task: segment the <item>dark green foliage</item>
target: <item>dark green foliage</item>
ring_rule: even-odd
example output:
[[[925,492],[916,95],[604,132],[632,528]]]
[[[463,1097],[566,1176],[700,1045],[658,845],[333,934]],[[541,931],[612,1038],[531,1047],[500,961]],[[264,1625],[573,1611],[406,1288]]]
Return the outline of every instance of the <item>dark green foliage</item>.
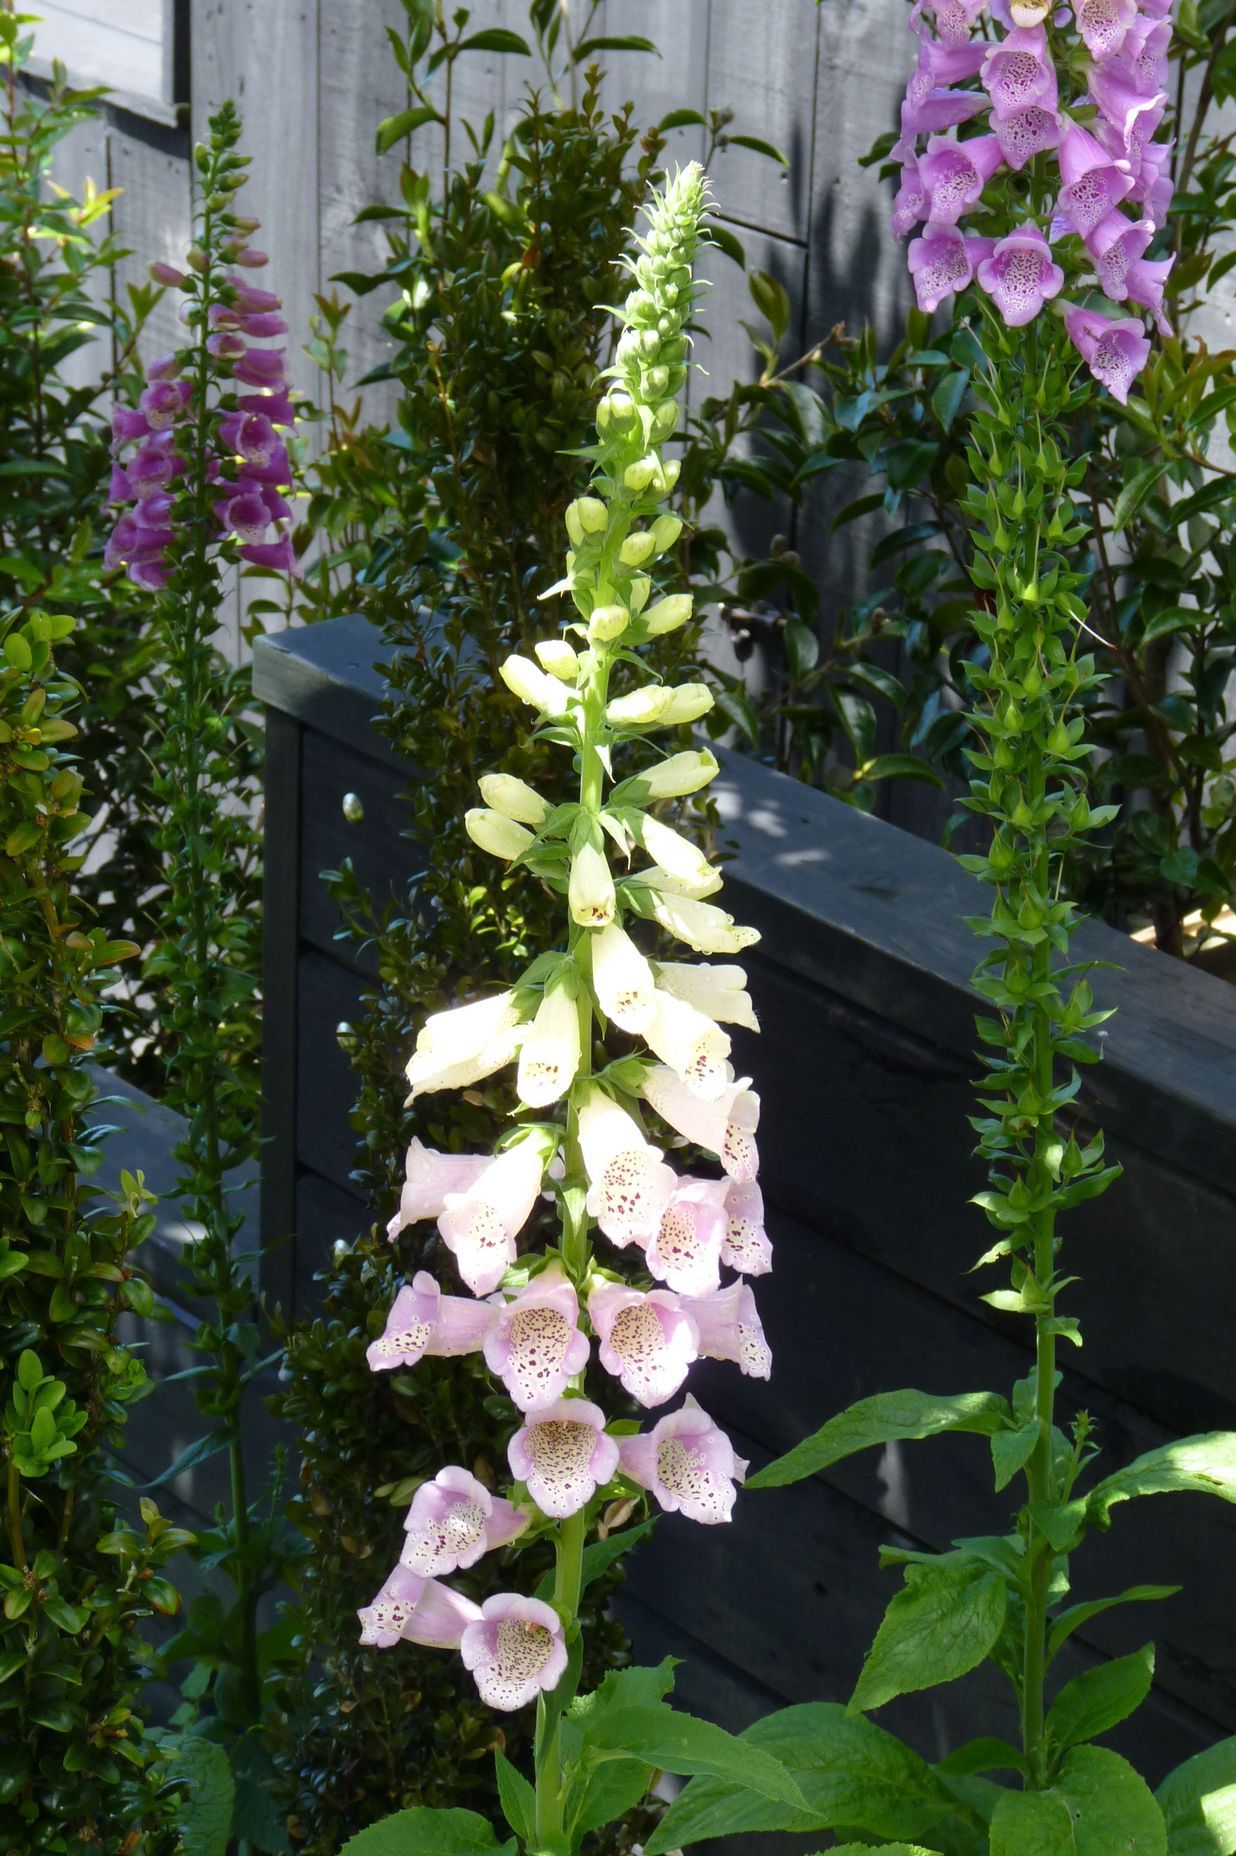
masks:
[[[95,926],[75,895],[83,837],[82,778],[69,750],[80,691],[55,662],[54,647],[72,636],[73,619],[36,608],[4,620],[0,690],[0,1152],[0,1454],[5,1474],[5,1529],[0,1571],[0,1815],[6,1852],[114,1851],[116,1825],[126,1825],[133,1854],[169,1849],[151,1742],[145,1737],[138,1698],[146,1660],[135,1627],[153,1612],[174,1613],[179,1600],[161,1565],[189,1536],[163,1522],[153,1502],[142,1501],[140,1525],[119,1525],[109,1453],[122,1439],[128,1404],[149,1390],[143,1365],[117,1334],[126,1311],[149,1314],[153,1294],[131,1258],[154,1224],[140,1180],[125,1174],[120,1199],[108,1202],[89,1183],[101,1156],[88,1125],[96,1094],[87,1066],[101,1036],[104,998],[115,980],[115,964],[138,950]]]

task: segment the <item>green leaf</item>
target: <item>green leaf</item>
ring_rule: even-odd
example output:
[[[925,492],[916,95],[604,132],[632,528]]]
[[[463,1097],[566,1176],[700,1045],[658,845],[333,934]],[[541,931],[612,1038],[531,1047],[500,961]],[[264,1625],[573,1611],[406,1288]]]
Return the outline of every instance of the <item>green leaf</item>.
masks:
[[[1169,1856],[1236,1856],[1236,1736],[1225,1740],[1186,1761],[1170,1773],[1159,1786],[1156,1797],[1166,1821]]]
[[[743,148],[762,155],[786,167],[790,166],[788,156],[776,146],[762,139],[744,134],[725,136],[725,146]]]
[[[857,1452],[895,1441],[916,1440],[953,1431],[972,1432],[989,1436],[1007,1424],[1012,1414],[1006,1400],[993,1393],[934,1395],[909,1389],[872,1396],[860,1401],[827,1422],[820,1430],[747,1480],[746,1489],[778,1487],[800,1481]]]
[[[912,779],[938,787],[943,787],[944,781],[940,775],[927,761],[916,755],[908,753],[888,753],[873,758],[864,762],[855,773],[855,781],[875,781],[892,778]]]
[[[656,1768],[644,1759],[608,1759],[593,1767],[580,1762],[587,1735],[604,1712],[635,1706],[657,1706],[673,1686],[675,1661],[667,1657],[659,1666],[630,1668],[609,1672],[597,1689],[576,1699],[561,1725],[563,1759],[576,1770],[566,1801],[565,1822],[573,1838],[615,1822],[643,1798],[653,1780]]]
[[[946,372],[937,383],[931,394],[931,405],[945,432],[949,431],[964,399],[970,380],[969,370],[964,370]]]
[[[997,1492],[1003,1490],[1017,1473],[1022,1469],[1032,1456],[1040,1434],[1039,1423],[1035,1420],[1015,1429],[995,1431],[990,1440],[995,1476],[995,1488]]]
[[[1102,1525],[1115,1504],[1135,1497],[1174,1492],[1211,1494],[1229,1502],[1236,1502],[1236,1432],[1214,1432],[1179,1440],[1147,1453],[1099,1483],[1089,1494],[1087,1505],[1090,1518]]]
[[[936,1765],[936,1772],[958,1777],[1003,1770],[1024,1773],[1026,1766],[1024,1756],[1008,1742],[993,1736],[984,1736],[961,1745]]]
[[[1181,1588],[1177,1586],[1140,1585],[1125,1589],[1123,1593],[1107,1598],[1079,1603],[1066,1609],[1053,1622],[1048,1640],[1048,1660],[1053,1659],[1068,1637],[1092,1618],[1107,1610],[1126,1603],[1152,1601],[1169,1598],[1177,1594]]]
[[[627,1529],[587,1545],[583,1554],[582,1583],[583,1589],[603,1575],[611,1565],[650,1533],[657,1519],[654,1515]],[[555,1574],[551,1567],[543,1576],[534,1595],[547,1603],[553,1590]]]
[[[531,1844],[535,1835],[535,1790],[531,1783],[520,1773],[500,1749],[495,1749],[495,1767],[500,1803],[511,1830],[526,1844]]]
[[[228,1435],[222,1431],[207,1435],[194,1441],[156,1478],[140,1486],[147,1489],[161,1486],[173,1480],[179,1475],[228,1447]]]
[[[1005,1793],[997,1805],[991,1821],[990,1856],[1125,1856],[1167,1856],[1168,1848],[1163,1815],[1145,1782],[1123,1759],[1105,1748],[1077,1747],[1067,1754],[1054,1785],[1048,1790]]]
[[[597,1720],[587,1723],[583,1735],[583,1757],[590,1761],[608,1758],[635,1758],[674,1774],[708,1774],[727,1777],[742,1787],[779,1802],[799,1807],[803,1802],[798,1786],[778,1759],[708,1722],[663,1706],[620,1706],[604,1711]]]
[[[858,1711],[877,1708],[901,1694],[918,1691],[957,1679],[979,1665],[993,1647],[1003,1628],[1008,1601],[1005,1575],[980,1564],[946,1565],[908,1565],[905,1588],[891,1600],[861,1672],[850,1705]]]
[[[461,1809],[438,1809],[416,1806],[398,1812],[361,1831],[344,1844],[339,1856],[517,1856],[514,1840],[499,1843],[489,1822],[472,1811]]]
[[[657,46],[649,39],[636,35],[600,35],[581,41],[572,54],[572,62],[578,64],[597,53],[604,51],[633,51],[659,55]]]
[[[857,1830],[878,1838],[925,1837],[951,1856],[975,1856],[986,1849],[986,1837],[978,1838],[976,1820],[918,1755],[882,1728],[832,1702],[793,1705],[761,1719],[740,1738],[777,1756],[798,1781],[805,1803],[799,1810],[769,1802],[725,1778],[694,1778],[673,1803],[646,1845],[647,1856],[656,1856],[699,1841],[747,1832]]]
[[[1127,478],[1116,500],[1112,515],[1111,532],[1115,533],[1124,528],[1144,502],[1169,466],[1170,459],[1148,461],[1136,467]]]
[[[1154,1676],[1154,1647],[1149,1643],[1137,1652],[1098,1665],[1069,1682],[1061,1691],[1050,1708],[1045,1727],[1055,1746],[1065,1748],[1095,1739],[1132,1714],[1146,1698]]]
[[[521,35],[512,30],[503,28],[490,28],[474,34],[460,42],[458,50],[489,51],[527,56],[531,56],[531,49]]]
[[[220,1745],[193,1735],[179,1742],[169,1762],[168,1779],[183,1784],[184,1793],[177,1820],[181,1856],[226,1856],[235,1800],[235,1790],[227,1754]]]
[[[430,121],[442,122],[443,118],[438,111],[431,107],[422,105],[404,110],[380,121],[375,138],[376,153],[381,154],[388,152],[393,145]]]
[[[938,1852],[928,1851],[921,1845],[899,1842],[890,1844],[882,1843],[879,1847],[879,1856],[938,1856]],[[848,1843],[841,1845],[834,1845],[824,1856],[871,1856],[871,1846],[865,1844]]]

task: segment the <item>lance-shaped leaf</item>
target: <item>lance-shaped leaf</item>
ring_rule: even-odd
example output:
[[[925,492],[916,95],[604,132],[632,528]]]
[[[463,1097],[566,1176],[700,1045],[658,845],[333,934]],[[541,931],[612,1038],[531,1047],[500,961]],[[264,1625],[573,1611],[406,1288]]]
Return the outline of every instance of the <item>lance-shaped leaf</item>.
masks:
[[[1002,1573],[981,1564],[907,1566],[905,1587],[891,1601],[861,1671],[850,1706],[857,1711],[878,1708],[899,1695],[932,1687],[958,1678],[978,1666],[994,1646],[1004,1625],[1007,1603],[1007,1583]]]
[[[1167,1834],[1163,1814],[1146,1784],[1131,1766],[1112,1751],[1096,1747],[1078,1747],[1069,1752],[1051,1789],[1006,1793],[997,1805],[991,1821],[990,1856],[1117,1856],[1168,1856]]]
[[[1167,1826],[1169,1856],[1236,1856],[1236,1736],[1225,1740],[1180,1764],[1159,1786],[1156,1796]]]
[[[1090,1493],[1087,1502],[1089,1517],[1100,1525],[1104,1524],[1113,1505],[1132,1498],[1160,1493],[1205,1493],[1236,1503],[1236,1432],[1213,1432],[1175,1441],[1147,1453],[1100,1482]]]
[[[561,1747],[570,1778],[564,1812],[566,1827],[574,1838],[616,1821],[642,1799],[655,1777],[655,1765],[640,1759],[607,1759],[596,1766],[580,1759],[589,1732],[607,1712],[634,1707],[656,1707],[673,1687],[675,1659],[667,1658],[657,1667],[635,1667],[609,1672],[596,1690],[577,1698],[561,1722]]]
[[[935,1395],[909,1389],[872,1396],[860,1401],[827,1422],[818,1432],[747,1480],[747,1489],[777,1487],[800,1481],[857,1452],[896,1441],[911,1441],[957,1430],[991,1436],[1012,1420],[1007,1400],[997,1394],[984,1392],[954,1395]]]
[[[1175,1596],[1181,1588],[1176,1586],[1140,1585],[1128,1588],[1122,1593],[1106,1598],[1082,1602],[1067,1608],[1052,1623],[1048,1641],[1048,1660],[1052,1660],[1070,1635],[1093,1617],[1105,1611],[1127,1603],[1156,1601]]]
[[[707,1774],[730,1777],[740,1786],[797,1809],[805,1802],[795,1781],[780,1760],[761,1748],[732,1735],[716,1725],[665,1706],[636,1706],[608,1708],[585,1724],[582,1739],[582,1762],[587,1765],[607,1760],[636,1759],[671,1773],[686,1775]]]
[[[1093,1739],[1106,1732],[1136,1710],[1149,1692],[1154,1670],[1154,1646],[1148,1643],[1138,1652],[1097,1665],[1066,1684],[1052,1704],[1046,1722],[1046,1732],[1056,1747],[1066,1748]]]

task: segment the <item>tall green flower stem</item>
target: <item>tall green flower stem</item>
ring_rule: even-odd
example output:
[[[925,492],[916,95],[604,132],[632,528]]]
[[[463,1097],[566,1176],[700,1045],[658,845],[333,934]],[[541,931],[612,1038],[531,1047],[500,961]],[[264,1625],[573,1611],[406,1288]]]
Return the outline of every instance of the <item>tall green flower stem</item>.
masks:
[[[1090,987],[1068,952],[1077,912],[1061,891],[1061,867],[1083,836],[1114,817],[1115,807],[1091,808],[1081,788],[1086,722],[1078,706],[1099,680],[1085,643],[1083,575],[1070,567],[1065,553],[1086,535],[1068,500],[1085,479],[1085,460],[1069,458],[1062,438],[1091,388],[1078,383],[1057,322],[1011,332],[989,313],[983,340],[989,368],[977,383],[982,402],[972,424],[968,461],[972,485],[964,501],[976,548],[975,583],[988,597],[973,619],[990,659],[971,673],[979,702],[972,718],[985,743],[974,756],[970,806],[991,821],[994,836],[988,854],[961,860],[996,889],[991,919],[973,926],[995,943],[976,974],[976,987],[999,1015],[977,1021],[987,1053],[980,1090],[979,1151],[991,1166],[991,1187],[978,1198],[1000,1238],[983,1260],[1011,1259],[1012,1286],[984,1298],[1035,1322],[1034,1402],[1024,1415],[1027,1499],[1019,1524],[1024,1540],[1024,1655],[1020,1686],[1023,1745],[1029,1785],[1047,1780],[1043,1739],[1048,1597],[1060,1538],[1058,1513],[1086,1456],[1084,1427],[1069,1446],[1055,1428],[1056,1340],[1080,1341],[1077,1323],[1058,1314],[1057,1214],[1102,1191],[1120,1169],[1104,1166],[1101,1133],[1082,1144],[1058,1128],[1058,1117],[1077,1096],[1079,1065],[1098,1056],[1084,1035],[1109,1014],[1093,1011]]]

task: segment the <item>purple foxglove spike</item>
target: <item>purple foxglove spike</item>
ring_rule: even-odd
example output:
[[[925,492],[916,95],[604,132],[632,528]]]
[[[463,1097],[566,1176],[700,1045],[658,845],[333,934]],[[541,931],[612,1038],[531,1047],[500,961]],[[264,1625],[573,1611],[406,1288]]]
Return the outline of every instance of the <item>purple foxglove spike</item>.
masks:
[[[688,1309],[677,1295],[661,1289],[645,1294],[620,1283],[604,1283],[591,1292],[587,1312],[598,1339],[600,1364],[618,1379],[626,1391],[646,1407],[661,1405],[677,1393],[699,1352],[697,1327]]]
[[[481,1607],[435,1580],[422,1578],[401,1565],[396,1567],[370,1605],[357,1611],[361,1626],[361,1644],[386,1648],[401,1640],[436,1648],[459,1648],[466,1629],[482,1617]]]
[[[645,1259],[650,1273],[678,1294],[703,1295],[719,1286],[721,1257],[726,1228],[724,1201],[729,1182],[682,1178],[662,1216],[658,1231],[646,1246]]]
[[[232,263],[246,269],[264,268],[269,262],[268,254],[256,248],[249,247],[240,239],[225,242],[223,248]]]
[[[1121,51],[1129,28],[1137,16],[1137,0],[1074,0],[1073,9],[1077,27],[1092,57],[1099,59],[1108,58]]]
[[[291,427],[295,419],[295,411],[286,389],[280,392],[264,392],[238,396],[237,410],[246,415],[261,415],[277,426]]]
[[[249,349],[234,362],[233,373],[235,379],[251,386],[262,386],[278,389],[286,388],[286,378],[284,368],[284,350]]]
[[[986,106],[983,95],[975,91],[941,88],[931,90],[918,102],[913,104],[907,99],[901,107],[901,140],[893,154],[898,154],[902,149],[912,153],[914,139],[921,135],[961,125],[982,111]]]
[[[182,288],[187,281],[185,273],[163,260],[155,260],[150,263],[148,273],[152,281],[166,288]]]
[[[1173,328],[1163,309],[1163,299],[1166,281],[1176,261],[1174,255],[1162,260],[1137,259],[1130,265],[1126,280],[1128,299],[1150,311],[1160,335],[1168,339],[1173,335]]]
[[[179,375],[181,363],[178,355],[174,353],[158,358],[146,367],[146,377],[148,382],[173,379]]]
[[[579,1114],[579,1135],[589,1186],[586,1210],[597,1220],[600,1230],[615,1244],[644,1243],[654,1236],[677,1183],[673,1170],[662,1159],[661,1150],[650,1145],[631,1116],[598,1089],[591,1090]]]
[[[1062,124],[1057,112],[1038,105],[1032,105],[1009,116],[993,118],[993,127],[1006,163],[1015,170],[1020,170],[1036,155],[1056,147],[1060,139]]]
[[[247,346],[239,335],[231,331],[223,330],[208,336],[206,344],[207,350],[215,359],[229,361],[239,361],[248,354]]]
[[[999,44],[985,45],[980,77],[997,117],[1012,116],[1033,105],[1054,114],[1058,104],[1057,77],[1048,49],[1045,28],[1040,25],[1027,28],[1015,26]]]
[[[1161,88],[1147,94],[1139,89],[1132,69],[1119,58],[1092,65],[1089,77],[1090,95],[1127,158],[1140,162],[1143,149],[1161,122],[1168,102],[1167,93]]]
[[[926,218],[926,200],[917,162],[912,156],[902,165],[902,178],[894,199],[891,220],[891,229],[894,237],[900,240],[908,236],[920,222]]]
[[[208,325],[211,331],[239,332],[241,319],[240,314],[233,306],[221,304],[213,304],[208,313]]]
[[[130,581],[146,590],[158,591],[166,588],[171,576],[171,568],[159,559],[144,560],[135,558],[128,566],[127,575]]]
[[[123,467],[113,463],[109,479],[108,500],[112,503],[125,503],[134,499],[135,492],[128,476]]]
[[[219,429],[221,441],[228,448],[251,462],[268,463],[281,443],[270,420],[264,415],[233,412],[224,415],[220,420]]]
[[[662,1509],[708,1525],[730,1521],[738,1483],[745,1479],[748,1463],[737,1456],[728,1438],[689,1394],[681,1410],[660,1419],[651,1431],[622,1439],[618,1450],[623,1471],[640,1486],[650,1491]]]
[[[972,282],[974,274],[973,249],[977,241],[965,238],[956,226],[929,223],[921,236],[909,242],[907,259],[919,309],[932,314],[945,297],[965,288]]]
[[[973,25],[984,11],[986,0],[936,0],[927,9],[932,13],[937,34],[941,42],[946,45],[961,44],[969,41]],[[925,0],[916,0],[909,21],[910,29],[921,34],[926,28],[920,24]]]
[[[1071,122],[1065,126],[1059,145],[1059,161],[1062,184],[1057,206],[1069,229],[1085,236],[1134,189],[1134,178],[1127,161],[1113,159],[1107,150],[1083,128]]]
[[[992,255],[978,264],[977,275],[980,286],[992,297],[1008,327],[1024,326],[1035,318],[1046,300],[1058,294],[1064,283],[1064,271],[1053,260],[1046,239],[1036,225],[1027,227],[998,241]]]
[[[1004,161],[998,138],[992,134],[973,137],[961,144],[939,135],[928,139],[926,155],[918,163],[918,175],[927,209],[921,216],[934,224],[956,225],[959,219],[978,205],[984,187]]]
[[[302,572],[290,537],[284,536],[274,542],[242,544],[238,550],[239,557],[251,564],[269,572],[287,573],[295,578],[300,578]]]
[[[747,1283],[739,1281],[709,1296],[690,1299],[685,1305],[698,1327],[700,1354],[705,1357],[737,1364],[744,1376],[770,1379],[772,1358],[759,1316],[753,1291]]]
[[[269,519],[273,522],[290,520],[292,513],[290,503],[268,482],[255,482],[252,487],[254,492],[260,497],[266,507]]]
[[[439,1577],[472,1566],[486,1553],[516,1538],[527,1527],[527,1516],[509,1502],[493,1496],[474,1476],[460,1466],[447,1466],[416,1491],[404,1523],[405,1539],[400,1564],[424,1578]]]
[[[706,1102],[693,1095],[668,1066],[658,1065],[644,1077],[642,1094],[660,1117],[686,1140],[716,1154],[729,1177],[742,1180],[754,1179],[758,1169],[758,1150],[754,1139],[760,1115],[760,1098],[750,1088],[750,1079],[735,1080],[717,1100]]]
[[[586,1507],[598,1488],[611,1480],[618,1466],[618,1445],[604,1433],[605,1415],[594,1403],[582,1398],[565,1398],[526,1416],[523,1426],[513,1435],[508,1446],[508,1459],[514,1476],[525,1483],[534,1502],[544,1515],[561,1519]]]
[[[455,1257],[462,1278],[476,1296],[494,1292],[517,1253],[516,1238],[530,1216],[542,1189],[545,1155],[536,1138],[524,1140],[498,1154],[481,1174],[464,1190],[447,1194],[437,1224],[444,1242]]]
[[[723,1263],[747,1276],[760,1276],[772,1270],[772,1247],[765,1230],[764,1202],[758,1183],[729,1181],[724,1206],[727,1224],[721,1255]]]
[[[1174,192],[1171,162],[1175,144],[1174,140],[1166,143],[1153,143],[1147,148],[1135,173],[1134,185],[1128,203],[1142,207],[1142,217],[1149,219],[1157,229],[1165,225]]]
[[[424,1356],[455,1357],[479,1351],[496,1315],[491,1305],[462,1297],[443,1295],[436,1280],[427,1272],[420,1271],[398,1293],[388,1315],[382,1336],[368,1345],[366,1357],[370,1370],[379,1371],[417,1364]]]
[[[127,473],[135,496],[140,498],[159,490],[175,475],[174,460],[161,451],[153,448],[149,442],[144,442],[127,464]]]
[[[282,299],[275,293],[253,285],[236,273],[230,273],[226,281],[235,293],[235,307],[243,313],[261,313],[277,311],[282,308]]]
[[[1104,315],[1070,304],[1063,310],[1067,333],[1095,379],[1105,386],[1121,404],[1126,404],[1131,385],[1149,359],[1151,344],[1140,321],[1135,319],[1112,320]]]
[[[484,1356],[489,1369],[501,1378],[515,1404],[525,1413],[556,1403],[563,1395],[571,1378],[585,1369],[590,1353],[588,1340],[578,1327],[579,1307],[577,1293],[556,1261],[535,1277],[509,1302],[494,1301],[495,1317],[484,1343]]]
[[[243,475],[257,483],[275,485],[285,484],[291,481],[290,461],[285,447],[281,441],[265,462],[249,459],[244,460]]]
[[[481,1699],[489,1706],[509,1713],[534,1701],[541,1692],[550,1692],[559,1684],[568,1661],[562,1622],[550,1605],[514,1594],[500,1594],[485,1600],[477,1620],[468,1625],[459,1644],[463,1661],[474,1677]]]

